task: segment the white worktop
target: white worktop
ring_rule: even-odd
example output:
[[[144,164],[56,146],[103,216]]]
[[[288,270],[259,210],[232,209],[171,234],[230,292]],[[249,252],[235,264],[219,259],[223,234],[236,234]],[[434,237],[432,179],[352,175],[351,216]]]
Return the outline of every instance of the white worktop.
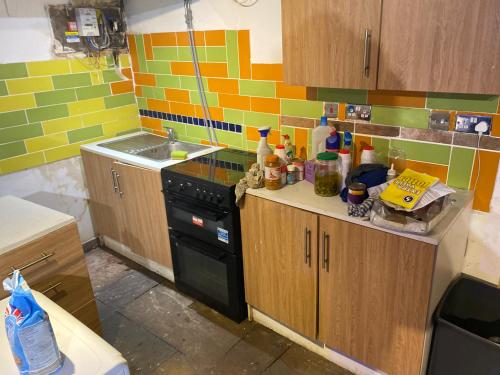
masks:
[[[17,197],[11,196],[0,197],[0,255],[64,226],[76,220],[71,216]]]
[[[99,145],[121,139],[124,139],[142,134],[151,134],[146,132],[141,131],[128,134],[121,136],[83,145],[82,144],[81,149],[109,157],[122,162],[145,168],[159,171],[163,168],[182,162],[184,160],[177,160],[157,161],[138,156],[133,155],[118,151],[112,150]],[[218,146],[207,146],[206,149],[192,153],[189,153],[187,159],[192,159],[196,157],[208,154],[223,148]]]
[[[342,220],[356,224],[424,242],[435,245],[438,245],[441,240],[462,211],[471,204],[473,196],[472,192],[463,190],[459,190],[451,196],[455,201],[449,211],[431,231],[428,235],[424,235],[395,231],[387,229],[374,225],[369,221],[347,215],[347,204],[343,202],[339,196],[331,197],[323,197],[319,196],[314,193],[314,185],[304,180],[293,185],[287,185],[281,189],[277,190],[268,190],[264,188],[258,189],[248,189],[246,193],[252,195],[305,210],[322,215]]]

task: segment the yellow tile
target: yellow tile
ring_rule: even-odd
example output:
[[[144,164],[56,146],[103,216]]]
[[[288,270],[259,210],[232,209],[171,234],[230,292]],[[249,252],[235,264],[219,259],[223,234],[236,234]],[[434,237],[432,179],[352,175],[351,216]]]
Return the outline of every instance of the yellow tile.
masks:
[[[80,154],[80,143],[73,143],[75,144],[66,145],[48,150],[44,152],[47,162],[52,162],[76,156]]]
[[[104,98],[95,98],[93,99],[84,100],[76,102],[68,103],[68,107],[70,116],[87,113],[99,111],[105,108]]]
[[[92,85],[96,85],[103,84],[104,82],[102,72],[98,71],[95,71],[90,73],[91,81]]]
[[[25,94],[21,95],[14,95],[10,96],[0,97],[0,112],[6,112],[35,107],[36,105],[35,100],[33,94]]]
[[[28,72],[30,76],[42,76],[58,74],[65,74],[71,72],[69,62],[68,60],[51,60],[47,61],[43,61],[29,62],[27,64]]]
[[[65,133],[60,133],[42,136],[43,137],[38,137],[25,140],[25,142],[28,152],[33,152],[45,150],[50,149],[68,144],[68,140],[67,133],[63,132]]]
[[[39,92],[53,90],[52,78],[48,77],[30,77],[32,78],[27,78],[6,80],[8,91],[10,95],[17,94]]]
[[[121,120],[107,123],[102,125],[103,131],[104,136],[111,137],[116,136],[118,133],[128,131],[134,129],[138,129],[140,126],[140,122],[138,118],[137,119],[133,119]]]
[[[119,57],[120,68],[127,68],[131,66],[130,61],[129,54],[121,54]]]
[[[70,68],[72,73],[76,73],[94,71],[99,70],[99,68],[101,64],[97,62],[97,60],[90,58],[84,58],[82,59],[75,59],[69,60]]]
[[[117,114],[115,110],[111,109],[112,110],[107,110],[96,112],[90,113],[82,116],[83,126],[87,126],[105,123],[107,122],[116,121],[117,117]]]
[[[75,116],[73,117],[68,117],[57,119],[45,121],[42,122],[42,126],[45,134],[59,133],[60,132],[67,131],[82,127],[82,122],[80,116]]]
[[[36,152],[38,153],[28,154],[6,159],[0,161],[0,173],[5,174],[30,168],[46,163],[42,152]]]

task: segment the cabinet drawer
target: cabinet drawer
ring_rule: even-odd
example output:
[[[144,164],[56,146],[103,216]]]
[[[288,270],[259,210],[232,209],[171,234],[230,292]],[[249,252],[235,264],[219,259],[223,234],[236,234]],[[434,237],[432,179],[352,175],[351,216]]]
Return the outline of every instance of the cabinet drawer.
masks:
[[[95,300],[93,299],[86,304],[75,311],[71,314],[92,330],[99,335],[102,336],[101,326],[100,324],[100,320]]]
[[[0,256],[0,277],[2,280],[12,272],[12,268],[20,269],[23,276],[30,285],[49,278],[69,264],[84,260],[83,253],[77,228],[75,223],[71,223],[42,237],[32,241]]]

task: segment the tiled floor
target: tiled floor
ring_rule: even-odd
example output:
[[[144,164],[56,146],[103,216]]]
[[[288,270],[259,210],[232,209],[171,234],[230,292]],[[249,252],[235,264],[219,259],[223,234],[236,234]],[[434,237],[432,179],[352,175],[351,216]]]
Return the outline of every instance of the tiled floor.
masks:
[[[245,321],[239,325],[235,323],[202,304],[180,294],[172,283],[109,251],[97,248],[86,254],[87,263],[98,305],[104,337],[109,343],[119,350],[128,361],[132,374],[231,374],[264,374],[268,375],[325,374],[343,375],[349,372],[298,346],[287,339],[254,322]]]

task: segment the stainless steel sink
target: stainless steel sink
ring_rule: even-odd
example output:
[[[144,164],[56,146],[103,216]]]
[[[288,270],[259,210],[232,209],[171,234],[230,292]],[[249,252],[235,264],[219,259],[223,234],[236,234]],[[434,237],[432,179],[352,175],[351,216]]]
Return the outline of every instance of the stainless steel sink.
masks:
[[[140,134],[127,138],[98,144],[98,146],[125,153],[157,161],[165,161],[171,159],[171,155],[172,151],[180,150],[192,153],[204,150],[210,147],[207,146],[178,141],[171,143],[166,138],[150,134]]]

